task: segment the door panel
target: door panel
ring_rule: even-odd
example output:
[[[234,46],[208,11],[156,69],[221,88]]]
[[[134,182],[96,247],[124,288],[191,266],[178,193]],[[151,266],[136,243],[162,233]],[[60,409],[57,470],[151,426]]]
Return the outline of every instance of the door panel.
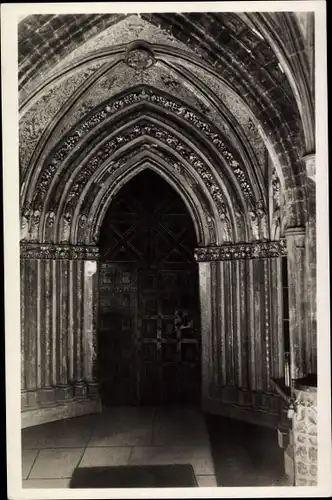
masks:
[[[137,271],[134,266],[122,265],[102,262],[100,268],[101,283],[100,288],[100,313],[101,321],[99,337],[99,359],[100,377],[102,393],[115,404],[126,402],[133,404],[137,403],[136,387],[136,359],[135,340],[137,309]]]
[[[118,199],[106,214],[102,230],[100,243],[102,256],[101,269],[100,311],[101,319],[100,346],[100,361],[103,401],[112,404],[154,404],[186,402],[200,402],[200,345],[197,265],[194,261],[193,256],[196,240],[192,222],[182,201],[166,183],[155,174],[144,172],[125,185]]]

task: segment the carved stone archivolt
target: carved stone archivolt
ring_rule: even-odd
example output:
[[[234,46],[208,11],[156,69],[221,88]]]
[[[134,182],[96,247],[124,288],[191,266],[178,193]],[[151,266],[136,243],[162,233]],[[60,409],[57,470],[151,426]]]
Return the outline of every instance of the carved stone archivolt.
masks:
[[[172,150],[175,157],[181,157],[187,164],[172,160],[171,167],[184,178],[184,183],[195,189],[195,183],[202,181],[213,200],[215,208],[215,223],[219,225],[220,241],[228,242],[251,239],[258,241],[268,239],[267,213],[263,200],[255,201],[255,197],[247,175],[216,130],[196,113],[165,95],[159,95],[150,87],[141,87],[121,97],[112,100],[98,109],[77,126],[48,159],[41,173],[33,195],[33,204],[43,205],[46,199],[55,201],[54,211],[56,214],[62,193],[66,192],[66,197],[62,202],[62,209],[55,219],[53,236],[47,226],[49,218],[42,215],[43,228],[35,224],[36,231],[32,231],[32,225],[29,219],[33,219],[33,214],[25,214],[27,229],[22,230],[21,240],[71,243],[87,242],[84,234],[90,215],[88,211],[77,214],[77,205],[82,206],[82,192],[92,194],[89,184],[93,181],[95,186],[93,195],[97,196],[103,185],[115,173],[125,165],[124,154],[131,149],[130,144],[145,136],[156,140]],[[103,143],[97,151],[85,161],[72,179],[70,188],[68,184],[70,171],[59,176],[63,163],[78,145],[83,137],[95,127],[123,108],[144,101],[163,107],[187,121],[198,129],[219,152],[229,167],[229,175],[232,171],[238,183],[234,192],[226,193],[229,186],[215,174],[208,163],[211,159],[206,160],[195,147],[180,138],[168,128],[147,119],[135,124]],[[229,207],[230,200],[225,201],[227,196],[231,197],[231,205],[237,204],[241,197],[240,217],[236,217]],[[197,177],[185,175],[190,167],[196,172]],[[228,184],[235,181],[228,177]],[[109,161],[106,172],[104,165]],[[214,238],[208,243],[213,244]],[[233,231],[238,231],[237,237]]]
[[[219,150],[225,160],[232,170],[245,197],[253,203],[253,194],[251,186],[246,173],[220,136],[217,130],[215,130],[194,112],[181,104],[163,95],[156,94],[154,90],[147,87],[128,94],[103,105],[103,108],[99,109],[91,115],[73,131],[51,157],[48,166],[45,170],[39,183],[39,191],[45,193],[50,180],[59,166],[66,158],[71,151],[79,142],[81,137],[110,116],[119,110],[138,102],[149,102],[162,107],[176,114],[193,125],[206,136],[209,141]],[[121,144],[121,137],[117,137],[117,141]]]
[[[148,122],[135,125],[124,133],[115,137],[104,144],[102,148],[85,164],[78,177],[69,194],[68,199],[72,205],[78,197],[82,188],[103,163],[121,147],[137,138],[146,135],[154,138],[162,142],[176,151],[186,161],[194,168],[209,190],[216,205],[218,212],[222,219],[228,217],[227,209],[219,183],[200,157],[195,153],[183,142],[168,131]],[[47,169],[47,174],[44,173],[41,184],[42,193],[39,192],[40,186],[36,195],[37,199],[46,189],[46,183],[50,184],[52,177]],[[110,163],[108,167],[108,175],[116,171],[123,163],[120,159]],[[50,169],[53,171],[53,164]],[[67,225],[69,224],[67,219]]]
[[[215,247],[204,247],[195,249],[195,258],[197,262],[204,262],[217,261],[251,259],[262,258],[262,259],[279,257],[286,254],[286,244],[284,240],[280,240],[280,241],[231,244]]]
[[[95,246],[87,246],[79,245],[81,246],[64,245],[44,244],[28,242],[21,242],[20,249],[20,253],[21,259],[51,259],[55,260],[59,259],[74,260],[97,260],[99,257],[99,249]]]

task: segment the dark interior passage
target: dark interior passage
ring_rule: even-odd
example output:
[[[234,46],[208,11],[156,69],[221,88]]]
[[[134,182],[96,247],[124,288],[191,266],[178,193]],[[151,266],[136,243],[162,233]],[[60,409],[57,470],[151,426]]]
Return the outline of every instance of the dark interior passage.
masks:
[[[99,351],[99,374],[103,404],[123,404],[130,405],[147,404],[194,403],[200,401],[200,346],[198,284],[197,266],[193,257],[197,239],[191,218],[181,197],[159,176],[151,170],[144,170],[128,182],[120,191],[112,203],[105,217],[101,233],[100,300]]]

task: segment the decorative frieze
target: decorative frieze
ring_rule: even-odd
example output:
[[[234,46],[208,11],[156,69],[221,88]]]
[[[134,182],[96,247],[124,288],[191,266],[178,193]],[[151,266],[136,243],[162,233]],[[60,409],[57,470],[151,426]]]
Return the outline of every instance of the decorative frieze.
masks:
[[[272,258],[279,257],[286,254],[286,245],[284,240],[278,241],[248,243],[228,244],[217,247],[203,247],[195,249],[195,257],[196,261],[201,262],[248,259],[263,258]]]
[[[40,243],[22,242],[21,241],[20,250],[21,259],[52,259],[56,260],[60,259],[75,260],[95,260],[99,258],[99,248],[94,246],[87,246],[57,245]]]

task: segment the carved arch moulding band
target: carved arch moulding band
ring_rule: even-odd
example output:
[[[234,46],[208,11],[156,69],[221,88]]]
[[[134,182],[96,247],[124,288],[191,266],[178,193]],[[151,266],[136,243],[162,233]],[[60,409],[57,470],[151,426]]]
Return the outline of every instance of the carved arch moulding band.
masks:
[[[56,231],[62,218],[67,234],[70,229],[73,214],[67,208],[77,202],[93,176],[98,175],[107,161],[114,161],[119,166],[118,160],[130,146],[145,137],[148,140],[159,141],[162,146],[174,151],[180,158],[182,162],[187,162],[209,191],[220,217],[229,219],[228,210],[234,206],[239,208],[232,217],[234,222],[248,212],[248,223],[253,235],[254,240],[266,239],[267,235],[264,229],[266,220],[266,205],[258,186],[251,186],[243,169],[218,134],[196,114],[164,96],[156,95],[153,90],[144,88],[112,101],[113,105],[106,105],[75,127],[62,144],[55,148],[46,161],[45,166],[33,180],[26,178],[28,186],[23,206],[22,223],[25,227],[24,231],[34,230],[32,241],[45,241],[35,232],[42,233],[45,222]],[[192,143],[192,139],[187,137],[175,129],[147,116],[144,120],[134,120],[130,128],[117,135],[113,134],[111,139],[99,130],[99,125],[112,119],[112,114],[132,104],[138,104],[142,102],[148,102],[170,111],[180,119],[188,121],[204,139],[208,150],[212,147],[219,156],[219,161],[210,157],[210,151],[204,154]],[[98,141],[98,151],[84,153],[84,158],[77,167],[78,160],[75,156],[75,149],[79,154],[81,141],[86,141],[89,134],[89,144],[94,127],[98,127],[99,135],[93,139]],[[55,200],[64,194],[62,187],[68,181],[69,191],[67,201],[63,200],[61,214],[57,209]],[[228,180],[217,172],[216,165],[223,164]],[[62,175],[60,170],[67,166],[70,155],[71,168],[66,168]],[[66,240],[60,236],[60,242]],[[45,209],[48,215],[46,220]]]
[[[49,159],[48,175],[45,171],[44,179],[39,178],[42,182],[60,167],[62,163],[75,147],[79,145],[86,135],[96,127],[98,127],[104,122],[108,122],[112,117],[127,107],[140,103],[149,103],[170,112],[194,127],[219,153],[228,167],[235,177],[238,184],[249,206],[255,205],[255,199],[259,198],[260,206],[264,204],[262,200],[263,196],[258,187],[252,186],[245,170],[240,164],[242,159],[234,157],[234,153],[221,137],[217,130],[214,130],[212,125],[203,120],[197,113],[178,102],[168,96],[162,95],[154,89],[144,86],[145,87],[130,92],[123,96],[113,99],[109,102],[105,102],[95,111],[69,133],[64,141],[54,150]]]

